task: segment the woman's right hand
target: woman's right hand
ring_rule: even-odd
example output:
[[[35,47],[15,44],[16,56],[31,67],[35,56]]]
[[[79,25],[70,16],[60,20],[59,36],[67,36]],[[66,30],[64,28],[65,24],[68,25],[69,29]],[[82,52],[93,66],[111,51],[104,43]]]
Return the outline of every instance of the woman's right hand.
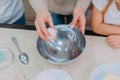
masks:
[[[46,41],[49,41],[47,37],[48,36],[52,35],[48,32],[48,31],[46,27],[46,24],[44,23],[48,23],[49,25],[49,27],[54,28],[53,22],[50,14],[49,10],[45,9],[44,10],[40,10],[37,14],[35,22],[35,27],[36,25],[37,32],[42,39]]]

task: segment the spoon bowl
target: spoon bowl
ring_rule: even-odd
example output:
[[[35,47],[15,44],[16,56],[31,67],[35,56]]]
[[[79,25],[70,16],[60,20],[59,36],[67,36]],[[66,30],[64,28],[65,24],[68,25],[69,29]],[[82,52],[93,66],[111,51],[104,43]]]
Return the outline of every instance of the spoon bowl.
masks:
[[[28,58],[27,54],[22,52],[19,56],[19,59],[22,63],[27,64],[28,62]]]

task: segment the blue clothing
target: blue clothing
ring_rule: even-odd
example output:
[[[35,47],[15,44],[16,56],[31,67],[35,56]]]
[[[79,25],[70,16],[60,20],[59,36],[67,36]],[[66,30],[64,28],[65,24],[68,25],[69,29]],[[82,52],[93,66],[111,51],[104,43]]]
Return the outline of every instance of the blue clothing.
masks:
[[[51,11],[50,11],[54,25],[61,24],[68,24],[72,21],[73,17],[72,15],[65,15],[57,14]],[[85,16],[89,15],[88,14],[88,12],[86,10]]]
[[[54,25],[57,25],[57,24],[66,24],[66,23],[69,24],[72,21],[72,18],[73,18],[72,15],[61,15],[61,14],[57,14],[51,11],[50,11]],[[65,18],[67,18],[65,19]],[[66,20],[66,21],[65,21]]]
[[[26,24],[25,15],[24,13],[22,16],[23,17],[21,17],[15,22],[12,24],[16,24],[25,25]]]

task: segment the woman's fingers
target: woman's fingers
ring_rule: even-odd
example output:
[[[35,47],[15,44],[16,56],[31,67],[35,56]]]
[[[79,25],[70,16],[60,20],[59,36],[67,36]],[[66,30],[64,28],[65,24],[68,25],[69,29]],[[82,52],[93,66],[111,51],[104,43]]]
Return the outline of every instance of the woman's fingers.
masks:
[[[75,26],[78,19],[78,17],[74,15],[73,16],[72,22],[68,25],[71,25],[73,28]]]
[[[79,29],[84,35],[85,31],[85,25],[86,21],[85,16],[84,18],[83,16],[79,18]]]
[[[48,23],[51,28],[55,28],[54,27],[51,16],[48,10],[43,10],[41,11],[37,14],[37,16],[35,22],[35,23],[37,30],[38,33],[41,38],[46,41],[50,41],[47,39],[48,38],[46,37],[51,35],[48,31],[46,27],[46,23]]]
[[[81,12],[81,15],[78,20],[79,20],[81,26],[79,26],[80,29],[83,34],[84,34],[85,30],[85,26],[86,20],[84,11],[81,9],[80,8]]]
[[[85,30],[85,26],[86,20],[84,12],[81,8],[82,7],[76,6],[74,10],[73,11],[73,19],[71,23],[70,24],[70,25],[78,27],[80,31],[84,34]]]
[[[36,24],[37,32],[38,34],[43,40],[47,41],[47,39],[45,35],[44,37],[44,32],[43,34],[38,24]]]
[[[49,27],[54,28],[54,26],[51,16],[49,16],[48,21]]]

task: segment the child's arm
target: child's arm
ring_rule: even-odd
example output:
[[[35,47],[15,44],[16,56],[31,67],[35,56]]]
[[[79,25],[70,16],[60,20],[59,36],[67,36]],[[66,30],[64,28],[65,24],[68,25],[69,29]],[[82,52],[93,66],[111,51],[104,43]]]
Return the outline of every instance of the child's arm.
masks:
[[[104,23],[104,16],[102,12],[95,7],[93,7],[91,20],[92,28],[94,32],[99,34],[106,35],[120,34],[120,26],[113,25],[107,24]]]

